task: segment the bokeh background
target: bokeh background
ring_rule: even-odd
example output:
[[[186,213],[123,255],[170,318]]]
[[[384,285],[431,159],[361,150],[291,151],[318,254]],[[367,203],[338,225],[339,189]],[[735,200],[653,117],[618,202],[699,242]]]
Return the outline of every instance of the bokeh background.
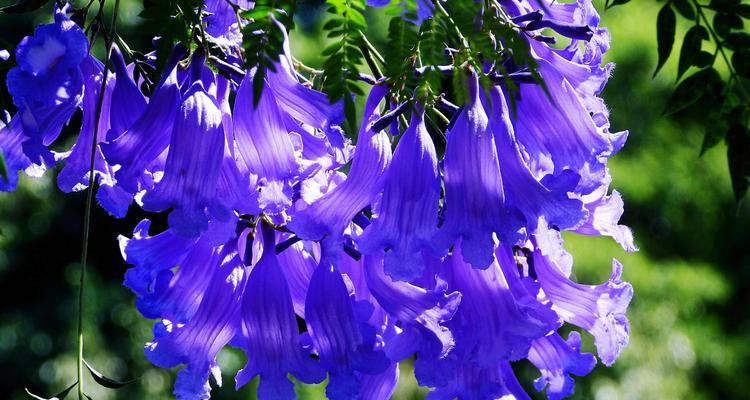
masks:
[[[598,366],[590,376],[577,379],[576,399],[750,399],[745,385],[750,379],[750,206],[734,202],[727,170],[723,144],[698,157],[704,130],[700,103],[675,117],[661,115],[675,81],[676,57],[652,80],[656,58],[655,19],[660,3],[640,0],[600,13],[612,36],[612,48],[606,58],[618,65],[603,94],[612,112],[612,128],[631,130],[626,148],[609,161],[614,187],[621,192],[627,204],[623,222],[633,228],[641,252],[628,255],[610,239],[566,235],[567,248],[575,255],[574,275],[580,282],[597,283],[608,277],[613,256],[625,265],[624,279],[632,283],[636,292],[630,309],[631,343],[613,367]],[[52,173],[40,180],[22,178],[18,192],[0,195],[0,398],[25,399],[24,386],[47,396],[60,391],[75,380],[77,291],[84,197],[82,193],[64,196],[57,190]],[[104,389],[87,380],[88,392],[93,399],[169,399],[175,372],[157,369],[146,361],[141,347],[150,337],[151,322],[137,314],[132,294],[120,284],[126,267],[120,256],[116,238],[118,234],[130,235],[134,226],[145,215],[132,209],[125,220],[112,220],[100,208],[95,211],[86,299],[86,358],[101,371],[114,378],[139,378],[136,382],[120,390]],[[302,1],[292,42],[294,55],[311,66],[319,66],[323,43],[320,30],[325,13],[319,2]],[[122,1],[119,30],[136,48],[145,49],[154,27],[144,26],[139,17],[141,1]],[[49,9],[28,16],[0,16],[0,46],[10,49],[38,23],[49,21]],[[214,389],[214,399],[254,399],[254,384],[234,392],[232,372],[244,365],[244,354],[226,349],[218,358],[225,371],[225,388]],[[416,387],[410,366],[405,362],[395,399],[421,399],[426,393]],[[388,20],[377,12],[370,12],[370,35],[377,45],[383,45]],[[545,398],[528,385],[537,376],[528,365],[518,365],[518,373],[533,398]],[[322,386],[298,386],[300,397],[311,399],[324,398]],[[687,27],[680,26],[675,50]],[[585,337],[585,347],[592,350],[591,338]],[[9,65],[0,65],[3,76]]]

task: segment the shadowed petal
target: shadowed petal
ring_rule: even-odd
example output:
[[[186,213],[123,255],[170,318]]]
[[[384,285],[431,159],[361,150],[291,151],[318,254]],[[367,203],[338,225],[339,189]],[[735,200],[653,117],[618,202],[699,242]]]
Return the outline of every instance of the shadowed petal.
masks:
[[[330,380],[326,390],[327,396],[333,400],[345,400],[356,398],[361,389],[362,379],[356,372],[374,374],[383,372],[390,364],[383,351],[374,349],[374,330],[365,323],[373,311],[355,305],[353,296],[350,296],[341,274],[337,270],[328,260],[324,257],[312,277],[308,291],[305,312],[306,319],[313,346],[318,353],[322,367],[329,372]]]
[[[301,346],[290,291],[275,252],[275,238],[274,231],[263,224],[263,254],[250,273],[247,284],[249,288],[243,298],[242,311],[242,331],[244,338],[244,347],[248,357],[247,365],[236,375],[236,384],[238,388],[244,385],[257,375],[261,377],[258,394],[260,399],[294,399],[293,383],[287,379],[287,374],[292,374],[298,379],[306,383],[317,383],[325,379],[325,373]]]
[[[518,208],[524,215],[526,220],[526,229],[531,232],[535,231],[537,222],[540,216],[544,216],[549,223],[561,229],[569,229],[580,225],[588,215],[580,200],[569,198],[567,190],[573,190],[575,183],[568,188],[548,188],[534,178],[524,162],[516,141],[504,95],[497,86],[490,90],[492,111],[491,123],[499,157],[501,170],[505,185],[506,200],[508,204]]]
[[[236,252],[225,250],[222,265],[213,272],[206,292],[193,318],[185,324],[178,325],[166,320],[156,325],[154,340],[146,344],[145,352],[147,357],[153,364],[162,368],[170,368],[183,364],[187,366],[178,372],[174,390],[177,400],[196,400],[209,398],[211,389],[208,380],[210,374],[218,375],[218,366],[216,362],[216,355],[234,336],[239,327],[241,301],[246,279],[245,268]]]
[[[490,266],[485,270],[474,269],[462,259],[460,250],[457,245],[452,256],[448,258],[444,269],[449,287],[462,293],[461,304],[457,313],[448,325],[456,340],[456,353],[464,358],[485,367],[496,365],[501,360],[515,360],[525,357],[533,340],[546,334],[559,326],[557,315],[528,292],[515,271],[515,263],[508,265],[510,261],[506,251],[497,251],[503,258],[493,260]]]

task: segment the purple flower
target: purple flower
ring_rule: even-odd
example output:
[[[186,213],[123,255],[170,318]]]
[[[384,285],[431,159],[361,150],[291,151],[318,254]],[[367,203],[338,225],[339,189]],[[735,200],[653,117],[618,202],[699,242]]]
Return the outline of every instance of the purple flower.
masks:
[[[290,291],[275,252],[275,232],[265,225],[261,228],[263,235],[263,254],[260,259],[253,267],[247,280],[248,289],[243,298],[242,307],[242,344],[248,356],[247,365],[238,372],[236,379],[237,387],[243,386],[255,376],[260,376],[258,396],[264,399],[295,399],[292,382],[287,378],[287,374],[291,374],[301,381],[308,383],[317,383],[325,379],[325,373],[310,356],[309,351],[301,346]]]
[[[383,311],[399,322],[402,329],[414,329],[424,340],[411,340],[410,346],[426,355],[437,357],[444,357],[456,346],[453,336],[446,326],[458,309],[461,299],[461,294],[455,291],[447,294],[447,285],[442,281],[433,289],[429,290],[409,283],[393,281],[384,274],[383,258],[382,253],[364,257],[364,261],[360,268],[364,270],[365,281],[369,292]],[[420,346],[422,341],[426,342],[424,346]]]
[[[375,348],[375,330],[366,323],[373,311],[371,304],[364,302],[355,302],[354,296],[350,295],[341,274],[328,258],[324,256],[312,277],[308,290],[305,308],[305,316],[313,347],[319,356],[321,365],[329,374],[329,381],[326,391],[327,397],[333,400],[357,398],[363,385],[362,374],[369,375],[383,373],[390,364],[383,351]]]
[[[624,211],[624,205],[620,192],[614,191],[609,195],[604,195],[590,203],[586,204],[586,208],[589,209],[589,218],[580,226],[573,231],[585,235],[606,236],[610,236],[627,251],[631,252],[639,250],[634,243],[632,232],[629,227],[618,224],[621,217]]]
[[[0,190],[13,190],[20,170],[36,175],[63,158],[65,162],[57,183],[64,192],[86,189],[93,150],[99,204],[115,216],[125,216],[132,199],[146,211],[168,212],[168,230],[150,235],[150,220],[140,221],[131,238],[119,237],[122,254],[128,265],[124,285],[134,292],[141,315],[159,320],[145,350],[149,361],[162,368],[182,366],[173,390],[178,399],[209,399],[211,374],[222,385],[216,355],[227,345],[244,349],[248,361],[235,377],[237,389],[258,377],[260,398],[292,399],[295,395],[291,377],[308,384],[328,380],[328,398],[386,400],[395,392],[401,361],[414,356],[417,382],[433,388],[428,399],[528,398],[513,372],[512,363],[526,359],[541,372],[534,387],[554,400],[573,394],[573,376],[587,375],[597,362],[592,354],[582,353],[579,332],[560,337],[564,323],[592,333],[600,360],[610,366],[628,342],[627,310],[633,288],[621,279],[621,265],[614,260],[611,279],[597,286],[572,282],[572,258],[562,245],[561,230],[586,235],[611,236],[628,251],[636,250],[630,229],[618,224],[624,208],[619,192],[611,190],[607,159],[623,147],[628,132],[610,133],[608,110],[599,96],[613,68],[602,59],[610,40],[589,0],[539,5],[544,14],[524,0],[502,5],[526,36],[546,86],[521,81],[516,114],[509,113],[503,86],[480,85],[479,70],[453,69],[459,84],[466,78],[466,102],[452,111],[442,161],[425,122],[425,105],[414,99],[402,103],[383,80],[374,83],[365,105],[356,147],[342,135],[343,102],[333,104],[298,73],[285,35],[279,60],[260,82],[255,70],[242,71],[241,28],[234,5],[251,9],[251,1],[205,0],[204,32],[225,56],[216,74],[204,49],[175,48],[153,93],[147,96],[139,89],[140,77],[115,46],[111,59],[114,71],[102,86],[103,64],[89,55],[86,35],[65,16],[66,7],[56,10],[55,23],[40,27],[17,47],[18,64],[7,77],[19,113],[0,127],[0,144],[10,175],[0,182]],[[83,120],[77,143],[68,152],[54,153],[47,148],[79,107]],[[570,39],[570,45],[556,49],[534,36],[547,27]],[[433,3],[419,0],[416,24],[433,14]],[[392,156],[392,136],[399,136],[401,112],[412,114]],[[252,100],[255,82],[264,86],[259,101]],[[369,6],[384,6],[386,2],[371,0]],[[381,118],[381,102],[390,108]]]
[[[518,382],[509,362],[505,361],[490,367],[482,367],[472,362],[463,362],[452,359],[447,360],[438,366],[431,366],[431,370],[422,366],[421,360],[417,359],[415,367],[420,371],[429,371],[423,374],[417,373],[417,380],[422,384],[437,388],[428,394],[427,399],[432,400],[473,399],[507,399],[529,400],[530,398]]]
[[[146,106],[140,114],[122,114],[119,109],[112,112],[113,132],[107,143],[101,144],[101,149],[108,163],[120,166],[115,175],[119,186],[130,193],[135,193],[142,189],[153,187],[153,173],[164,171],[164,160],[159,159],[169,144],[173,126],[182,100],[177,82],[175,55],[165,68],[165,74]],[[141,100],[127,83],[130,78],[122,68],[115,51],[114,64],[118,78],[113,98],[128,98],[130,103],[137,103]]]
[[[540,370],[541,375],[535,382],[535,388],[540,391],[546,387],[547,399],[554,400],[562,399],[573,394],[574,382],[570,375],[585,376],[595,367],[596,359],[592,354],[580,352],[581,343],[580,334],[574,331],[569,334],[567,342],[559,334],[555,333],[535,340],[532,345],[527,358]]]
[[[101,106],[99,106],[103,75],[103,65],[97,60],[91,57],[86,57],[80,68],[86,78],[82,105],[83,115],[83,121],[77,141],[65,157],[65,165],[58,176],[58,187],[65,193],[84,190],[88,187],[92,152],[92,142],[96,140],[94,172],[100,184],[97,196],[100,205],[112,215],[119,218],[124,217],[132,200],[132,196],[115,183],[114,170],[105,160],[98,145],[104,140],[110,125],[110,113],[113,94],[114,79],[108,75],[108,81],[104,88],[104,93],[101,97]]]
[[[118,47],[113,45],[111,60],[115,71],[115,78],[114,89],[112,89],[112,97],[109,103],[110,107],[109,120],[110,118],[110,131],[106,137],[111,140],[118,137],[124,132],[129,129],[144,112],[147,106],[147,100],[139,90],[131,75],[131,73]]]
[[[437,230],[438,204],[440,196],[440,178],[435,148],[424,124],[423,111],[418,110],[413,113],[411,123],[400,139],[392,161],[384,177],[383,195],[377,208],[377,216],[358,240],[362,252],[367,253],[387,249],[385,256],[385,269],[387,274],[396,280],[409,281],[421,275],[423,266],[422,251],[431,249],[431,241]]]
[[[279,262],[280,268],[283,272],[289,288],[292,299],[294,309],[296,314],[304,318],[305,314],[304,310],[307,293],[310,281],[318,263],[312,253],[317,244],[313,242],[297,242],[277,255]],[[305,249],[309,246],[309,251]]]
[[[66,16],[68,6],[55,9],[55,22],[37,27],[33,36],[27,36],[21,41],[16,49],[16,60],[18,65],[9,71],[7,77],[8,89],[21,117],[23,132],[28,138],[23,145],[24,151],[33,163],[43,166],[54,166],[54,157],[47,148],[58,136],[63,126],[71,117],[81,102],[85,77],[81,70],[81,64],[88,53],[88,41],[82,29]]]
[[[291,205],[291,178],[297,177],[300,168],[295,155],[295,150],[284,122],[284,116],[278,106],[274,94],[267,85],[257,104],[253,105],[253,78],[247,75],[238,89],[234,109],[234,134],[237,144],[237,149],[248,171],[259,176],[260,208],[276,214]]]
[[[434,7],[431,1],[425,0],[416,0],[417,13],[416,20],[412,21],[417,25],[421,25],[422,21],[432,16],[434,12]],[[394,2],[388,0],[367,0],[367,6],[380,7],[387,6]]]
[[[188,237],[195,237],[208,228],[209,217],[207,213],[209,206],[213,205],[225,146],[225,136],[222,124],[222,114],[215,102],[206,91],[201,83],[197,82],[187,92],[178,112],[174,125],[163,177],[152,190],[147,192],[143,199],[144,208],[151,211],[162,211],[173,206],[169,219],[170,227],[178,234]]]
[[[457,239],[461,239],[461,253],[466,261],[477,268],[486,268],[492,263],[494,247],[493,234],[497,234],[501,242],[513,245],[520,237],[523,226],[520,215],[506,206],[506,198],[495,141],[488,116],[480,99],[480,92],[477,75],[473,71],[468,81],[468,102],[452,123],[447,135],[447,142],[444,160],[445,203],[443,212],[444,222],[436,236],[437,246],[441,249],[447,249],[455,243]]]
[[[156,324],[154,328],[154,339],[145,346],[146,355],[151,362],[162,368],[171,368],[182,364],[186,366],[178,372],[174,390],[177,400],[197,400],[209,398],[211,388],[208,380],[210,374],[221,386],[221,377],[216,358],[218,353],[235,335],[240,327],[240,309],[247,276],[245,268],[236,250],[236,246],[228,245],[222,249],[221,265],[211,270],[210,279],[200,304],[191,319],[183,324],[166,320]]]
[[[285,112],[295,121],[316,129],[322,130],[328,140],[330,146],[340,149],[344,147],[343,132],[339,126],[343,121],[344,117],[343,102],[330,103],[326,94],[315,90],[300,83],[298,76],[293,64],[289,44],[289,39],[283,28],[284,36],[283,52],[280,56],[280,60],[276,65],[276,71],[269,70],[267,78],[268,86],[274,94],[280,108]]]
[[[126,271],[124,285],[140,296],[147,294],[152,286],[158,275],[178,265],[187,257],[191,246],[195,244],[195,240],[187,239],[177,236],[170,230],[151,236],[149,234],[150,220],[144,219],[135,227],[132,238],[122,236],[118,237],[121,253],[125,261],[134,266]]]
[[[455,246],[453,255],[448,258],[443,270],[449,288],[462,293],[461,304],[457,313],[448,325],[456,340],[456,355],[484,367],[490,367],[503,360],[516,360],[525,357],[534,339],[545,335],[560,326],[558,317],[548,306],[538,301],[534,292],[529,290],[531,285],[525,284],[519,274],[515,263],[504,246],[499,247],[497,260],[494,256],[491,264],[483,270],[473,268],[465,262],[459,246]]]
[[[371,204],[379,193],[383,183],[382,177],[391,160],[390,140],[385,132],[373,132],[371,125],[379,116],[377,107],[388,91],[388,87],[377,85],[372,89],[365,106],[364,120],[358,138],[357,148],[353,158],[351,169],[345,181],[309,205],[302,201],[298,201],[292,210],[292,217],[288,224],[289,228],[305,240],[319,240],[326,236],[337,241],[353,217],[365,207]]]
[[[545,296],[551,303],[554,309],[564,321],[583,328],[594,336],[599,357],[605,365],[612,365],[628,342],[629,336],[629,323],[625,313],[633,294],[632,286],[628,283],[621,281],[622,266],[618,261],[613,259],[611,276],[608,281],[599,285],[585,285],[573,282],[567,276],[570,270],[572,259],[562,248],[562,241],[558,233],[551,229],[547,230],[542,229],[536,236],[534,241],[536,246],[533,255],[533,267]]]
[[[567,193],[574,190],[577,183],[577,175],[570,174],[570,183],[566,185],[560,185],[548,187],[542,182],[537,181],[528,168],[524,160],[524,156],[516,141],[504,94],[496,87],[490,90],[490,101],[492,109],[490,116],[490,123],[495,139],[506,196],[506,204],[519,210],[525,217],[525,227],[528,232],[535,232],[538,218],[542,215],[548,223],[562,229],[570,229],[578,226],[588,217],[581,201],[570,197]]]
[[[0,176],[0,191],[12,191],[16,189],[18,182],[18,176],[20,172],[25,170],[27,174],[32,173],[35,171],[43,173],[43,169],[35,168],[28,157],[23,153],[23,142],[27,139],[23,134],[22,122],[19,113],[6,124],[2,123],[0,130],[0,147],[8,174],[7,178]]]

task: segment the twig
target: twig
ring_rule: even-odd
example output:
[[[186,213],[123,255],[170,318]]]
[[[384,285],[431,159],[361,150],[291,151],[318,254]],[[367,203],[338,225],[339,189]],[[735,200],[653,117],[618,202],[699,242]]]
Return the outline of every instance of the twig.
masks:
[[[107,40],[108,53],[105,61],[97,104],[90,156],[89,176],[88,189],[85,206],[83,240],[81,254],[81,266],[79,284],[79,302],[78,325],[77,329],[78,337],[77,372],[78,387],[77,388],[79,400],[84,400],[83,369],[84,331],[83,326],[85,303],[85,281],[92,210],[93,206],[93,196],[95,188],[95,159],[97,147],[102,106],[109,72],[110,61],[113,45],[111,40],[114,36],[120,0],[115,0],[115,6],[112,17],[112,23]],[[100,0],[100,13],[97,20],[101,25],[101,12],[107,0]]]

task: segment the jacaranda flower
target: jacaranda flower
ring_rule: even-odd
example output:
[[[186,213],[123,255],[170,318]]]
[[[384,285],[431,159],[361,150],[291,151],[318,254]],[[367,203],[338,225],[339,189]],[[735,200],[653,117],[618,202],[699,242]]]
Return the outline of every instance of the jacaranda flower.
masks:
[[[442,100],[451,117],[444,134],[431,116],[438,98],[401,98],[409,84],[357,75],[371,85],[354,146],[342,133],[345,99],[334,103],[299,73],[285,34],[272,39],[280,53],[264,71],[245,67],[242,34],[259,27],[242,12],[255,5],[246,1],[205,0],[202,9],[201,47],[176,45],[156,76],[146,82],[143,71],[160,64],[152,57],[129,66],[117,46],[112,47],[111,71],[91,55],[85,32],[66,16],[67,6],[55,9],[55,23],[41,26],[15,49],[18,65],[8,72],[8,85],[18,111],[0,125],[0,145],[9,176],[0,180],[0,190],[14,190],[21,169],[34,176],[64,159],[57,185],[65,192],[87,189],[93,172],[100,205],[116,217],[124,217],[133,203],[146,211],[168,213],[166,230],[152,233],[149,219],[139,222],[130,238],[119,237],[122,256],[129,265],[123,284],[134,293],[136,306],[144,317],[157,320],[144,352],[154,366],[179,369],[173,392],[179,400],[208,400],[212,381],[222,385],[217,355],[227,345],[244,350],[247,361],[234,377],[238,389],[257,377],[259,399],[293,399],[295,381],[326,384],[326,395],[333,400],[384,400],[393,396],[402,362],[413,360],[416,382],[431,389],[428,399],[529,399],[514,373],[513,364],[525,359],[540,372],[533,386],[552,400],[572,395],[575,377],[589,374],[598,361],[611,366],[628,343],[629,325],[626,312],[634,290],[621,279],[622,265],[614,259],[610,279],[594,286],[573,281],[572,256],[563,248],[562,232],[611,237],[629,251],[636,251],[631,230],[619,222],[624,207],[620,193],[611,189],[607,160],[624,146],[628,132],[610,132],[608,109],[599,95],[614,67],[601,61],[610,41],[590,0],[562,3],[510,0],[499,3],[528,45],[543,82],[518,78],[516,91],[497,76],[532,77],[513,61],[435,68],[450,72],[466,100],[456,106]],[[57,153],[48,148],[78,108],[83,120],[74,147]],[[434,14],[435,2],[417,1],[416,25]],[[592,336],[597,354],[582,353],[581,333]],[[570,45],[552,48],[544,29],[551,29]],[[275,9],[269,18],[284,32]],[[369,0],[371,7],[392,2]]]
[[[17,117],[19,122],[7,134],[16,137],[21,134],[23,152],[29,162],[35,164],[42,170],[55,164],[55,156],[47,147],[56,140],[64,125],[72,116],[82,101],[85,76],[80,68],[88,51],[88,41],[82,29],[67,17],[68,5],[55,9],[55,22],[37,27],[33,36],[27,36],[21,41],[16,49],[16,59],[17,65],[8,72],[7,79],[8,89],[18,110]],[[4,151],[11,154],[12,159],[19,159],[15,151]],[[16,140],[8,138],[8,147],[12,147]],[[25,159],[10,164],[26,164]],[[12,190],[14,185],[7,188]],[[17,174],[18,169],[12,173]]]

